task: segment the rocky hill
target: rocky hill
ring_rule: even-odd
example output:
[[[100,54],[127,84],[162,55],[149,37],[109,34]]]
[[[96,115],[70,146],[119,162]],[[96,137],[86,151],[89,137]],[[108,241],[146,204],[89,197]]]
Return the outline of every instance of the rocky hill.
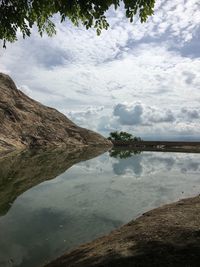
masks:
[[[79,147],[91,145],[110,145],[110,142],[100,135],[92,131],[79,127],[62,114],[53,108],[47,107],[32,99],[16,88],[16,86],[11,78],[7,75],[0,73],[0,129],[0,154],[19,149],[42,147]]]

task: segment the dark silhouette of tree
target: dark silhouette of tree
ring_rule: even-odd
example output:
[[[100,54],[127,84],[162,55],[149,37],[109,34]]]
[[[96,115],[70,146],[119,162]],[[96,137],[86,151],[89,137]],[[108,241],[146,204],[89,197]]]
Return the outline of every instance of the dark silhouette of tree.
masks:
[[[36,25],[41,36],[45,32],[50,36],[56,33],[55,25],[52,20],[54,14],[59,14],[61,23],[66,19],[70,19],[75,26],[82,24],[88,29],[92,27],[96,29],[98,35],[100,34],[102,29],[107,29],[109,26],[105,13],[112,5],[117,9],[122,3],[127,18],[132,22],[135,15],[139,17],[141,22],[145,22],[149,16],[153,15],[155,0],[0,0],[0,40],[3,40],[3,44],[5,48],[6,41],[13,42],[17,40],[17,31],[21,32],[24,38],[30,36],[32,27]]]

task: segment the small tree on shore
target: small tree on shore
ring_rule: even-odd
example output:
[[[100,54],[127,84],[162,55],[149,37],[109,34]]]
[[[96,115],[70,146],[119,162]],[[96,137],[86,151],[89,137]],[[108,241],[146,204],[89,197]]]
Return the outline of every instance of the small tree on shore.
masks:
[[[114,141],[128,141],[126,142],[130,141],[132,142],[135,141],[139,141],[143,140],[139,137],[135,137],[131,134],[123,131],[117,132],[119,131],[113,131],[115,132],[111,132],[109,137],[108,138],[109,140]]]

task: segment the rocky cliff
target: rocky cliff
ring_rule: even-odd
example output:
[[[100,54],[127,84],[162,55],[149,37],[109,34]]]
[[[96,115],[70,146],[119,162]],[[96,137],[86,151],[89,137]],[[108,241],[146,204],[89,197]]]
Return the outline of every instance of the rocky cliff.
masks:
[[[0,148],[0,154],[10,151],[18,149],[41,147],[59,147],[63,146],[70,147],[79,147],[91,145],[110,145],[110,142],[100,135],[92,131],[79,127],[62,114],[53,108],[47,107],[32,99],[16,88],[16,86],[11,78],[4,74],[0,73]]]

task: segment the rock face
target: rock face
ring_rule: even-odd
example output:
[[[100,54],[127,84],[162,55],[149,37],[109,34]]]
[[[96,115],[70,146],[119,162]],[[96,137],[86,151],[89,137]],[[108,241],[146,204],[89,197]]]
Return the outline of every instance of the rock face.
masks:
[[[111,145],[109,141],[100,135],[94,132],[77,126],[65,116],[53,108],[47,107],[32,99],[25,95],[24,93],[17,89],[12,79],[7,75],[0,73],[0,128],[0,154],[11,150],[19,149],[41,147],[59,147],[63,146],[70,147],[78,147],[90,145],[103,145],[109,146]]]

